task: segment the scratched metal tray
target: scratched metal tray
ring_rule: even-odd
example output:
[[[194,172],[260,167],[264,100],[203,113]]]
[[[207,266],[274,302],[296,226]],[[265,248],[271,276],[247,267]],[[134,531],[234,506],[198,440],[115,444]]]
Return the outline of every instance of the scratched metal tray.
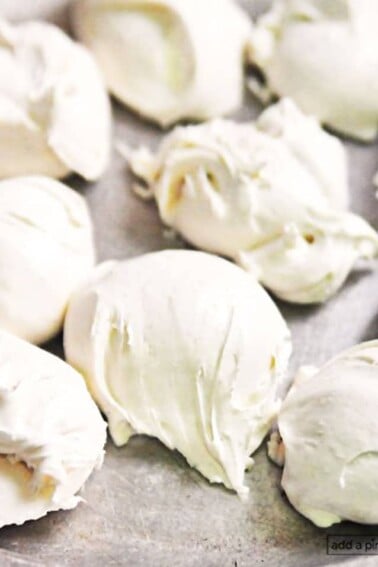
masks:
[[[249,501],[244,504],[233,494],[217,486],[211,486],[176,453],[172,453],[155,440],[137,436],[123,449],[116,449],[109,440],[104,467],[90,478],[83,492],[85,500],[75,511],[54,513],[36,522],[0,530],[0,566],[26,565],[99,566],[127,565],[135,567],[244,566],[256,565],[317,567],[330,564],[361,565],[378,565],[378,559],[327,556],[327,534],[358,534],[378,536],[378,526],[364,527],[346,523],[327,530],[317,529],[291,508],[279,489],[280,470],[267,461],[265,443],[256,455],[256,465],[246,478],[251,491]],[[295,348],[291,366],[293,370],[303,363],[321,363],[337,352],[358,342],[378,337],[378,273],[364,270],[353,274],[337,297],[323,307],[296,307],[280,303],[279,307],[292,329]],[[88,184],[73,176],[67,182],[87,197],[94,220],[99,259],[125,258],[160,249],[184,246],[180,241],[166,241],[154,204],[140,201],[130,190],[131,179],[123,161],[115,151],[108,172],[98,183]],[[367,146],[347,143],[350,156],[350,174],[353,209],[378,227],[378,206],[371,181],[378,164],[378,145]],[[45,18],[67,26],[67,0],[0,0],[0,14],[15,19]],[[160,131],[114,103],[115,137],[136,145],[142,142],[155,145],[163,135]],[[257,115],[260,106],[247,93],[245,107],[235,118],[250,119]],[[62,355],[60,338],[48,345],[49,350]],[[256,3],[244,0],[245,6]]]

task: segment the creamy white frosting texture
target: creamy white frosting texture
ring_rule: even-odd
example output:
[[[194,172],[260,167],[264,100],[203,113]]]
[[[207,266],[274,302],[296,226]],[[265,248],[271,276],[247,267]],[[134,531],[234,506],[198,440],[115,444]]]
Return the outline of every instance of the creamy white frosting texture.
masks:
[[[92,226],[86,203],[80,195],[61,183],[45,177],[32,176],[16,178],[0,182],[0,257],[3,268],[0,273],[0,327],[9,331],[33,343],[41,343],[51,338],[61,329],[69,297],[88,275],[94,265],[95,254],[92,236]]]
[[[109,161],[111,120],[110,103],[99,71],[89,52],[82,46],[74,42],[55,26],[42,22],[30,22],[14,25],[0,19],[0,178],[34,174],[46,175],[57,178],[63,177],[72,171],[89,180],[100,178]]]
[[[261,283],[283,299],[299,303],[313,303],[325,301],[339,289],[359,257],[370,258],[378,253],[377,233],[361,218],[346,211],[348,196],[346,154],[339,140],[323,131],[315,119],[305,116],[290,100],[286,99],[264,111],[256,123],[243,124],[219,120],[197,126],[179,127],[167,136],[155,154],[144,148],[127,154],[132,170],[148,185],[145,194],[155,196],[162,220],[199,248],[231,257],[257,277]]]
[[[326,527],[344,520],[372,524],[378,523],[378,424],[377,417],[378,395],[378,341],[372,341],[357,346],[341,354],[318,371],[302,372],[301,378],[293,387],[282,406],[278,423],[285,451],[285,461],[282,485],[290,501],[298,511],[319,526]]]
[[[56,357],[0,330],[0,527],[12,524],[22,524],[26,521],[40,518],[50,511],[73,508],[81,501],[77,494],[95,467],[101,466],[106,435],[106,425],[88,392],[81,376],[68,365]]]
[[[244,483],[244,471],[252,462],[250,456],[260,444],[269,429],[278,408],[277,392],[285,373],[291,349],[290,335],[287,326],[269,296],[249,274],[225,260],[199,252],[181,250],[154,253],[124,262],[108,262],[97,268],[96,276],[72,297],[65,322],[64,339],[66,359],[85,376],[91,393],[108,419],[110,432],[117,446],[125,444],[131,435],[138,433],[158,437],[168,448],[180,451],[188,462],[212,482],[221,483],[242,495],[249,491]]]
[[[165,126],[184,118],[203,120],[231,112],[241,105],[243,94],[243,71],[244,55],[252,24],[234,0],[120,0],[115,3],[111,0],[79,0],[74,6],[73,16],[74,26],[79,37],[93,52],[103,72],[110,90],[116,97],[141,114]]]
[[[323,122],[339,132],[366,141],[372,140],[378,133],[378,20],[378,3],[372,0],[275,0],[270,11],[259,19],[252,35],[250,57],[265,73],[268,86],[274,94],[291,97],[307,112],[316,116]]]

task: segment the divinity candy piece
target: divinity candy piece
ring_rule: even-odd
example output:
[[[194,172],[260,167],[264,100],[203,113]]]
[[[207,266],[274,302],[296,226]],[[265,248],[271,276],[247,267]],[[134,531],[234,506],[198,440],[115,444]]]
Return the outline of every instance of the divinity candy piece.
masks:
[[[264,72],[268,89],[275,95],[292,97],[303,111],[315,116],[323,123],[342,134],[366,141],[371,141],[376,137],[378,130],[378,3],[370,0],[275,0],[270,11],[259,19],[252,33],[250,45],[250,60]],[[253,80],[252,87],[257,85]]]
[[[97,66],[86,49],[73,41],[55,26],[44,22],[29,22],[12,25],[0,19],[0,178],[37,174],[60,178],[74,172],[89,180],[95,180],[101,176],[108,164],[110,151],[111,115],[109,99]]]
[[[319,370],[312,367],[301,369],[298,377],[282,406],[278,420],[279,433],[282,439],[280,444],[275,433],[270,446],[270,456],[280,464],[284,461],[282,485],[290,502],[298,511],[320,527],[327,527],[344,520],[369,524],[378,524],[378,423],[376,410],[378,403],[378,341],[371,341],[354,347],[342,353]]]
[[[12,524],[20,525],[29,520],[35,520],[52,511],[73,509],[82,499],[77,494],[95,468],[102,464],[106,434],[106,425],[88,392],[81,376],[67,364],[55,356],[0,330],[0,528]]]
[[[178,250],[160,252],[121,262],[106,262],[96,269],[94,277],[75,294],[71,301],[65,322],[64,341],[67,361],[82,373],[95,400],[108,419],[110,433],[116,445],[123,445],[136,433],[156,437],[169,448],[178,451],[211,482],[220,483],[244,496],[249,491],[244,482],[245,469],[252,464],[251,455],[258,447],[269,430],[279,407],[278,391],[283,382],[291,349],[290,334],[283,319],[272,301],[263,289],[250,275],[228,261],[200,252]]]
[[[229,113],[239,108],[242,103],[244,86],[243,69],[247,46],[252,26],[247,16],[233,0],[119,0],[115,3],[111,0],[79,0],[74,4],[73,21],[78,36],[94,54],[103,73],[110,91],[121,101],[142,115],[165,127],[184,118],[188,119],[203,120]]]
[[[143,180],[148,189],[137,187],[138,194],[155,197],[163,221],[196,247],[231,258],[251,273],[278,297],[294,303],[316,303],[325,301],[338,291],[359,258],[372,258],[378,254],[378,239],[376,231],[363,219],[346,211],[348,196],[346,154],[339,140],[322,130],[316,120],[306,116],[289,100],[285,99],[265,111],[254,124],[219,120],[200,125],[177,128],[165,138],[155,154],[144,148],[135,151],[125,150],[126,156],[134,173]]]
[[[87,278],[95,263],[95,254],[92,233],[92,224],[85,201],[80,195],[58,181],[43,177],[31,176],[10,179],[0,182],[0,255],[2,266],[0,277],[0,327],[30,342],[39,344],[50,339],[61,330],[65,313],[70,296],[83,281]]]

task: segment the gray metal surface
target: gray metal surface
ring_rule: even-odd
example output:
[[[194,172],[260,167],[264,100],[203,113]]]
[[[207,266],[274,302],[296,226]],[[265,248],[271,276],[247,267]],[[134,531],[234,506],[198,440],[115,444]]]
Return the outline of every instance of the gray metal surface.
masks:
[[[72,512],[54,513],[39,521],[19,527],[4,528],[0,532],[0,566],[26,565],[105,566],[119,565],[164,567],[219,566],[237,567],[261,565],[314,567],[337,564],[352,566],[378,565],[378,558],[331,557],[326,555],[326,534],[357,534],[378,535],[378,526],[360,526],[345,524],[326,530],[317,529],[293,510],[279,491],[280,470],[267,460],[265,445],[257,452],[255,468],[246,475],[251,492],[248,502],[243,503],[233,494],[217,486],[211,486],[177,454],[170,452],[155,440],[139,437],[131,440],[127,447],[117,450],[109,440],[104,467],[92,476],[82,493],[86,501]],[[321,363],[337,352],[358,342],[378,337],[378,273],[362,270],[354,273],[338,296],[323,307],[300,307],[278,304],[293,331],[295,349],[291,367],[293,372],[302,363]],[[99,183],[87,184],[73,176],[67,182],[86,196],[94,219],[99,259],[131,257],[148,251],[183,246],[181,242],[165,240],[155,205],[141,201],[130,192],[131,178],[122,159],[114,152],[111,167]],[[378,227],[378,207],[371,178],[378,166],[378,145],[366,146],[349,143],[352,208]],[[114,137],[135,146],[140,142],[156,145],[163,133],[114,102],[115,129]],[[39,16],[66,23],[65,0],[0,0],[0,14],[21,19]],[[260,107],[246,94],[245,108],[235,117],[245,119],[255,117]],[[47,347],[54,352],[61,354],[61,341],[57,339]]]

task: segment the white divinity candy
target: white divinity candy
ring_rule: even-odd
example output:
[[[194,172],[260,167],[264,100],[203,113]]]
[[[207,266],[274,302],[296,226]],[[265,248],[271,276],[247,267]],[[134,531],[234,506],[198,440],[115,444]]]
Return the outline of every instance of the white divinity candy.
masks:
[[[88,392],[81,376],[66,363],[49,353],[0,330],[0,527],[12,524],[22,525],[25,521],[38,519],[51,511],[74,508],[81,500],[77,494],[95,467],[99,467],[102,463],[106,433],[106,425]]]
[[[357,346],[341,354],[319,370],[307,367],[302,370],[282,406],[278,422],[282,443],[277,445],[277,434],[270,444],[270,456],[275,460],[284,462],[282,485],[291,503],[298,511],[320,527],[326,527],[344,520],[369,524],[378,524],[378,421],[377,417],[378,397],[378,341],[372,341]]]
[[[0,182],[0,255],[2,268],[0,275],[0,327],[24,339],[34,343],[41,343],[53,337],[61,329],[66,308],[71,294],[86,278],[93,267],[95,258],[91,222],[85,201],[80,195],[58,181],[42,177],[34,176],[10,179]]]
[[[316,116],[323,123],[344,134],[366,141],[372,140],[378,131],[378,2],[374,0],[275,0],[269,13],[261,17],[253,31],[250,49],[251,60],[261,68],[265,74],[268,88],[276,95],[292,97],[304,111]]]
[[[164,126],[185,118],[202,120],[232,112],[242,104],[244,86],[243,68],[247,45],[252,25],[247,16],[233,0],[112,0],[78,0],[74,6],[74,26],[79,37],[94,54],[104,74],[109,89],[116,97],[139,113]]]
[[[33,174],[38,174],[61,178],[73,171],[90,180],[98,179],[104,171],[109,160],[111,123],[110,104],[99,71],[89,52],[83,47],[73,41],[55,26],[43,22],[30,22],[12,25],[0,19],[0,178]]]
[[[162,220],[198,248],[230,257],[256,276],[261,283],[285,300],[300,303],[324,302],[342,285],[359,257],[370,258],[378,253],[378,238],[376,233],[363,219],[344,210],[347,204],[347,171],[345,150],[337,139],[323,131],[314,119],[305,116],[287,99],[265,111],[255,123],[238,124],[230,121],[215,121],[202,125],[177,128],[168,135],[155,155],[143,148],[135,152],[127,152],[132,170],[148,184],[147,194],[155,196]]]
[[[228,261],[200,252],[180,250],[154,253],[124,262],[108,262],[98,267],[94,279],[73,296],[65,322],[64,341],[67,360],[85,376],[91,393],[108,419],[110,432],[117,446],[125,444],[131,435],[138,433],[156,437],[172,450],[176,449],[211,482],[220,483],[242,495],[249,491],[244,483],[244,470],[254,462],[250,457],[266,435],[278,410],[277,392],[283,380],[291,350],[290,334],[284,320],[267,294],[250,275]]]

